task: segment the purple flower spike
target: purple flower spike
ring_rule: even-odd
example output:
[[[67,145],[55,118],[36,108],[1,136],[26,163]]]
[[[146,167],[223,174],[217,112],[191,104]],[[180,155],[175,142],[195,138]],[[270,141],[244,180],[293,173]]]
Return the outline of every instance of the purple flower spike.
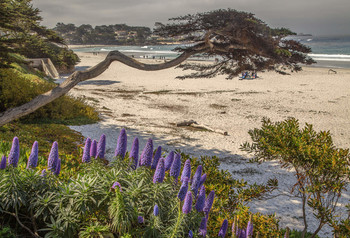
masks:
[[[252,216],[251,215],[247,225],[247,230],[246,228],[247,235],[246,233],[247,238],[252,238],[253,236],[253,230],[254,226],[253,228]]]
[[[106,138],[105,134],[102,134],[100,138],[98,143],[97,148],[96,158],[104,159],[105,157],[105,152],[106,142]]]
[[[195,207],[198,212],[202,212],[205,204],[205,200],[206,196],[205,195],[205,188],[203,184],[200,189],[199,193]]]
[[[199,235],[203,237],[206,237],[207,231],[207,220],[206,218],[202,218],[202,219],[199,229]]]
[[[185,214],[187,214],[191,212],[192,208],[192,194],[189,190],[186,195],[182,209],[182,212]]]
[[[61,159],[58,159],[57,165],[56,169],[54,173],[56,176],[59,176],[61,169]]]
[[[20,153],[19,142],[18,137],[14,137],[13,140],[11,149],[8,157],[8,161],[9,165],[12,165],[13,167],[17,167],[19,159]]]
[[[111,188],[114,192],[118,186],[119,187],[119,191],[122,192],[121,184],[118,182],[114,182]]]
[[[48,161],[48,170],[55,172],[56,170],[58,160],[59,156],[58,149],[58,144],[55,140],[55,142],[53,142],[49,156]]]
[[[174,177],[176,180],[176,182],[178,177],[179,177],[181,169],[181,156],[178,154],[176,154],[170,170],[170,176]]]
[[[200,181],[199,188],[203,185],[207,177],[207,174],[203,174],[201,177]]]
[[[143,151],[141,155],[140,162],[140,166],[143,166],[150,167],[152,162],[153,152],[153,142],[151,138],[149,138],[146,145],[143,150]]]
[[[90,161],[90,155],[91,143],[91,139],[88,137],[86,140],[83,153],[82,162],[85,163],[89,163]]]
[[[189,179],[187,176],[186,179],[185,177],[181,186],[178,194],[178,197],[182,202],[185,198],[186,194],[188,190],[188,183]]]
[[[6,168],[7,160],[6,156],[4,155],[3,154],[0,164],[0,170],[2,170]]]
[[[137,167],[139,156],[139,141],[137,137],[136,137],[133,142],[130,153],[129,157],[132,161],[131,166],[131,168],[135,170]]]
[[[190,160],[186,160],[186,162],[185,162],[181,177],[180,181],[182,182],[185,177],[190,178],[191,176],[191,167]]]
[[[239,234],[238,238],[246,238],[246,230],[244,229],[239,229]]]
[[[127,137],[126,130],[123,128],[120,132],[119,137],[118,135],[117,146],[115,152],[115,157],[120,156],[122,158],[124,158],[127,150]]]
[[[235,215],[234,220],[232,224],[232,234],[233,234],[237,236],[236,231],[236,224],[238,223],[237,220],[236,216]]]
[[[154,211],[153,212],[154,216],[158,216],[159,214],[159,208],[157,204],[154,206]]]
[[[33,144],[30,156],[29,156],[27,165],[27,169],[32,168],[36,168],[38,163],[38,143],[36,140]]]
[[[156,167],[161,156],[162,151],[162,147],[160,146],[159,146],[156,151],[152,162],[151,169],[156,169]]]
[[[45,177],[47,173],[46,174],[46,169],[43,169],[40,176],[43,177]]]
[[[189,238],[193,238],[193,234],[192,230],[190,230],[188,236]]]
[[[208,196],[205,202],[205,204],[203,210],[206,214],[207,217],[209,213],[213,204],[215,193],[214,191],[211,191]]]
[[[220,230],[218,236],[224,238],[226,234],[228,226],[228,222],[226,218],[223,222]]]
[[[164,160],[165,159],[161,158],[158,163],[156,170],[154,174],[153,181],[154,184],[158,183],[162,183],[164,179],[165,175]]]
[[[174,151],[171,151],[168,155],[165,160],[165,168],[167,172],[169,169],[170,169],[174,159]]]
[[[138,216],[137,220],[138,218],[138,223],[142,224],[143,222],[144,224],[144,218],[142,216]]]
[[[191,188],[194,193],[194,194],[196,198],[199,187],[202,173],[202,165],[199,165],[197,168],[197,169],[193,177],[192,182]]]
[[[97,141],[94,139],[91,144],[90,153],[90,157],[96,157],[97,151]]]

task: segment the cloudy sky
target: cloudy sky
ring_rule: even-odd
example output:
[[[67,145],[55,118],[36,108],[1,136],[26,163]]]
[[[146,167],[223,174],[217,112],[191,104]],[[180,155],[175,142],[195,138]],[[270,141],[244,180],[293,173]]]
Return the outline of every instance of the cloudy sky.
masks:
[[[42,11],[41,15],[44,19],[43,24],[49,27],[54,27],[57,22],[72,23],[79,25],[83,24],[100,25],[118,24],[123,23],[134,26],[146,26],[153,28],[155,22],[159,22],[166,23],[168,18],[173,17],[200,12],[204,12],[221,8],[230,8],[242,11],[252,12],[259,18],[272,27],[286,27],[298,33],[310,33],[314,35],[350,35],[350,0],[33,0],[33,4]]]

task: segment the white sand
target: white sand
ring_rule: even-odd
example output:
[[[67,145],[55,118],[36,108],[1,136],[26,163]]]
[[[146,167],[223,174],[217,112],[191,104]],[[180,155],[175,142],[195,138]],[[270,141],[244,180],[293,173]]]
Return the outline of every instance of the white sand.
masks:
[[[175,76],[187,73],[179,69],[171,69],[154,72],[138,71],[115,61],[108,70],[98,77],[82,83],[71,91],[72,96],[85,96],[89,102],[97,107],[103,119],[97,124],[71,127],[86,136],[97,140],[102,133],[106,134],[108,153],[113,156],[117,138],[121,128],[127,128],[129,149],[135,136],[139,137],[141,150],[149,137],[153,138],[156,146],[160,145],[167,151],[178,149],[196,156],[205,155],[216,155],[223,160],[221,168],[230,170],[234,178],[243,178],[250,182],[262,183],[273,177],[278,178],[281,190],[287,191],[295,182],[293,173],[280,169],[277,163],[266,163],[260,166],[245,163],[250,157],[239,149],[242,143],[249,140],[248,130],[261,126],[261,118],[268,117],[275,121],[280,121],[290,117],[296,117],[302,124],[311,122],[316,130],[330,130],[337,147],[350,148],[350,70],[337,69],[337,74],[328,74],[327,68],[304,68],[304,71],[286,77],[272,72],[260,73],[260,78],[253,80],[226,80],[223,76],[210,79],[195,79],[177,80]],[[281,219],[281,226],[303,229],[300,200],[286,197],[278,197],[267,201],[254,201],[250,204],[252,211],[260,211],[264,213],[276,213]],[[227,131],[229,136],[206,131],[196,131],[174,125],[179,122],[191,119],[215,129]],[[95,56],[88,53],[78,53],[81,59],[78,69],[94,66],[104,58],[102,54]],[[316,230],[317,222],[309,211],[309,231]],[[324,237],[331,237],[331,229],[325,227],[320,234]],[[345,201],[349,201],[349,195],[344,195]]]

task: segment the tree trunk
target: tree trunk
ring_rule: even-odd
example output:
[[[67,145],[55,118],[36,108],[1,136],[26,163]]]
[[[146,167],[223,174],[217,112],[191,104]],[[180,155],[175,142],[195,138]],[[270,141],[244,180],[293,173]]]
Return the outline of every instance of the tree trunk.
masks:
[[[198,48],[197,50],[185,52],[176,58],[170,61],[166,62],[162,64],[145,64],[137,61],[123,54],[118,51],[114,51],[110,52],[104,60],[95,66],[88,69],[84,71],[76,71],[62,83],[53,89],[45,93],[38,96],[29,102],[22,105],[18,107],[9,109],[6,111],[0,114],[0,126],[20,118],[33,112],[65,94],[71,90],[74,86],[81,82],[89,79],[94,78],[103,73],[110,65],[114,61],[118,61],[129,66],[140,70],[151,71],[155,71],[170,68],[175,66],[181,63],[187,59],[192,55],[199,53],[205,52],[205,47],[202,48]]]
[[[302,234],[302,238],[304,238],[306,236],[307,230],[308,224],[307,226],[306,213],[306,198],[304,192],[302,195],[302,208],[303,216],[304,228]]]

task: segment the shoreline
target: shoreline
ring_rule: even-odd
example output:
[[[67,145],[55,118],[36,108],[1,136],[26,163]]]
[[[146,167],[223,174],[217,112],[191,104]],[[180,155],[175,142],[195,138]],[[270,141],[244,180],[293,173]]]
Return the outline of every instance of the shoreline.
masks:
[[[262,126],[260,120],[265,116],[274,121],[280,121],[292,116],[298,119],[302,127],[306,122],[314,125],[315,130],[330,130],[336,146],[343,148],[350,148],[350,92],[350,69],[337,69],[337,74],[328,74],[328,68],[305,67],[303,71],[284,76],[271,72],[260,73],[258,79],[252,80],[227,80],[221,76],[211,79],[193,79],[179,80],[174,77],[185,73],[180,69],[170,69],[152,72],[146,72],[130,68],[118,62],[114,62],[104,73],[96,78],[81,83],[70,91],[72,96],[84,96],[87,101],[96,107],[101,114],[103,120],[96,124],[81,126],[71,126],[72,129],[79,131],[86,137],[97,139],[104,132],[107,137],[107,153],[113,156],[117,138],[121,129],[126,128],[128,135],[128,149],[130,150],[133,137],[138,136],[141,150],[149,137],[153,138],[155,146],[161,145],[167,151],[179,149],[184,152],[197,157],[204,155],[220,157],[221,169],[227,169],[235,179],[244,179],[250,183],[263,183],[273,176],[279,180],[279,187],[287,190],[296,182],[292,171],[282,170],[276,162],[266,163],[259,165],[246,163],[250,157],[239,149],[240,144],[249,140],[248,130]],[[281,225],[302,230],[300,203],[295,200],[289,201],[278,198],[266,201],[255,201],[249,204],[253,212],[276,213],[281,220]],[[194,120],[209,127],[229,132],[228,136],[206,131],[189,130],[188,128],[176,127],[176,123],[185,120]],[[82,58],[77,68],[82,69],[93,66],[104,59],[103,54],[77,53]],[[317,223],[310,215],[309,229],[313,230]],[[330,228],[322,230],[321,236],[329,237],[331,232]],[[350,198],[349,193],[343,195],[345,200]],[[142,61],[152,62],[151,58]]]

